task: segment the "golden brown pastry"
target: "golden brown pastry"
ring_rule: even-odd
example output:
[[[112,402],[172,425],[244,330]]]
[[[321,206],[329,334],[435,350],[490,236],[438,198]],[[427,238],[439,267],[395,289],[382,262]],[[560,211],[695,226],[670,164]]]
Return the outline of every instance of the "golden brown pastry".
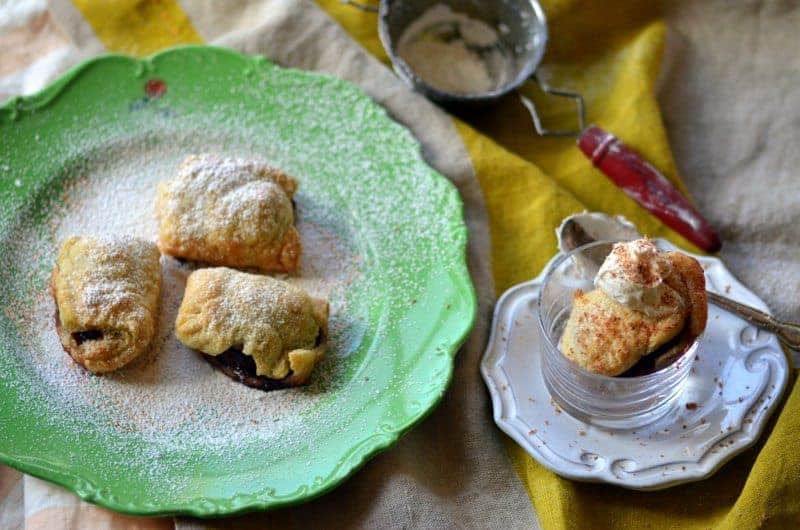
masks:
[[[562,337],[561,349],[566,356],[589,371],[606,375],[619,375],[635,365],[642,357],[668,342],[682,330],[688,312],[684,304],[676,305],[675,312],[663,318],[650,318],[645,314],[628,308],[615,300],[598,288],[588,293],[576,292],[573,301],[573,308]]]
[[[270,277],[242,272],[227,268],[209,268],[195,271],[188,278],[184,297],[176,321],[176,335],[182,343],[205,354],[207,359],[227,375],[248,385],[266,390],[306,384],[315,365],[324,355],[329,303],[313,298],[296,286]]]
[[[707,302],[703,269],[696,260],[679,252],[660,252],[650,240],[643,239],[628,243],[616,244],[595,278],[596,289],[588,293],[577,291],[573,299],[573,307],[560,341],[560,348],[564,355],[589,371],[610,376],[620,375],[635,367],[641,368],[637,374],[662,368],[678,358],[705,328],[707,317]]]
[[[671,276],[672,286],[689,302],[689,312],[685,326],[679,335],[668,344],[651,354],[654,369],[657,370],[667,366],[680,357],[705,329],[707,323],[708,305],[703,268],[696,259],[679,252],[668,252],[667,256],[670,260],[676,273]]]
[[[297,269],[301,252],[300,237],[294,226],[294,211],[292,201],[297,186],[296,181],[279,170],[258,162],[207,154],[188,156],[180,166],[177,175],[172,181],[159,183],[156,200],[156,213],[159,223],[159,247],[162,252],[180,258],[217,265],[254,268],[264,271],[291,272]]]
[[[126,237],[71,237],[64,241],[51,276],[51,289],[56,305],[56,328],[65,351],[77,362],[92,372],[101,373],[116,370],[126,365],[146,351],[156,332],[161,281],[160,255],[155,244],[141,239]]]

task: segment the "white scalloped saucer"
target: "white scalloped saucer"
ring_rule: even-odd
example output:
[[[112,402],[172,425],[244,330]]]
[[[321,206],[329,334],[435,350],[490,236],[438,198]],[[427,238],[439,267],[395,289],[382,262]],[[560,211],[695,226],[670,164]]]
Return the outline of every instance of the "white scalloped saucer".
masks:
[[[540,362],[540,335],[537,320],[537,302],[544,271],[540,277],[507,290],[496,305],[492,332],[481,365],[481,372],[491,394],[496,424],[543,466],[564,477],[588,482],[605,482],[637,490],[655,490],[706,478],[757,440],[768,418],[775,409],[785,388],[789,373],[788,363],[776,337],[753,327],[743,320],[714,306],[709,306],[709,319],[685,390],[669,413],[651,425],[631,430],[609,430],[589,425],[570,416],[552,403],[542,378]],[[768,310],[764,302],[735,279],[719,259],[695,256],[706,269],[707,288],[762,310]],[[659,247],[677,249],[666,240],[658,240]]]

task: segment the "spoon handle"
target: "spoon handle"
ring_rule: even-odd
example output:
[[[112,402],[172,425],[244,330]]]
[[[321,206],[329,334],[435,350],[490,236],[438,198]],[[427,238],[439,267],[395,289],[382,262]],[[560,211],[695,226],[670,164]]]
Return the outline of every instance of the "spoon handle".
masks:
[[[581,133],[578,142],[579,147],[592,162],[597,167],[627,194],[669,226],[706,251],[715,252],[719,250],[721,245],[719,238],[708,222],[692,204],[656,169],[641,158],[641,156],[610,133],[592,124]]]
[[[791,349],[796,350],[800,350],[800,325],[788,322],[781,321],[761,311],[737,302],[718,294],[709,291],[707,294],[710,302],[740,316],[752,324],[765,329],[777,335],[781,342]]]

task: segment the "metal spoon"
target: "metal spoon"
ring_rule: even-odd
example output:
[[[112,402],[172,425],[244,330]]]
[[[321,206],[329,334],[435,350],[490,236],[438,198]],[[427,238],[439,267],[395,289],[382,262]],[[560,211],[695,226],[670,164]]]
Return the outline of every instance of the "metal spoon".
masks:
[[[779,320],[764,312],[733,300],[711,291],[707,291],[708,301],[728,311],[741,317],[753,325],[764,329],[775,334],[784,345],[793,350],[800,350],[800,325],[793,323]],[[595,241],[576,221],[569,218],[561,229],[562,244],[566,250],[571,250]],[[586,257],[603,260],[610,250],[611,243],[605,253],[598,247],[598,252],[593,256]]]

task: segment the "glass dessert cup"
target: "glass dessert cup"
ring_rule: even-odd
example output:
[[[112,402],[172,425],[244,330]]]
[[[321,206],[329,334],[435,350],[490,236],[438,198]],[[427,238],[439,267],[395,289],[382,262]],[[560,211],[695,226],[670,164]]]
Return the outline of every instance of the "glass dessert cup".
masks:
[[[671,409],[686,383],[698,343],[696,338],[681,356],[664,368],[645,375],[629,377],[600,375],[586,370],[563,355],[559,347],[562,332],[572,310],[573,296],[576,288],[588,292],[594,289],[593,281],[605,256],[610,252],[612,242],[602,241],[585,245],[556,259],[546,275],[540,292],[538,318],[542,336],[542,373],[544,381],[555,404],[572,416],[587,423],[605,428],[624,429],[636,428],[656,421]]]

